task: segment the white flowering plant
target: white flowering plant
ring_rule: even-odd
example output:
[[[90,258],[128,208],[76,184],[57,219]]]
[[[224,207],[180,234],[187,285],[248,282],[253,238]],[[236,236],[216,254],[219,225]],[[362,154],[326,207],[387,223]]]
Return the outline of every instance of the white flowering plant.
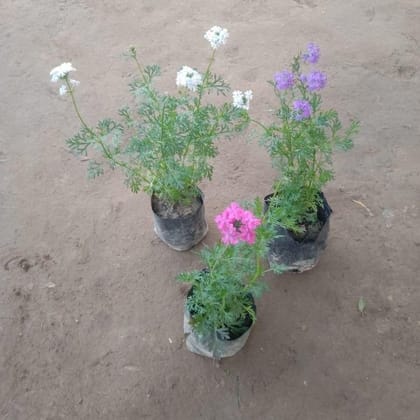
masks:
[[[138,71],[138,76],[130,84],[130,91],[134,98],[134,106],[119,109],[119,120],[103,119],[94,127],[87,124],[81,115],[75,97],[75,87],[80,83],[70,78],[69,74],[76,70],[71,63],[64,63],[50,72],[52,82],[61,81],[60,94],[70,96],[76,113],[82,125],[79,132],[67,140],[68,147],[77,154],[86,155],[91,149],[96,151],[89,159],[88,175],[94,178],[104,172],[104,163],[108,163],[111,168],[123,169],[128,187],[134,192],[142,190],[172,205],[178,203],[189,204],[199,193],[198,184],[204,179],[211,179],[213,172],[211,161],[217,154],[216,140],[221,137],[229,137],[245,128],[249,122],[248,109],[252,95],[251,91],[234,91],[232,100],[219,105],[211,104],[207,94],[228,95],[230,88],[223,78],[212,71],[216,50],[225,43],[229,35],[226,29],[215,26],[205,33],[204,38],[209,41],[212,51],[206,70],[202,73],[192,67],[184,66],[177,72],[176,83],[178,89],[175,94],[159,92],[154,83],[161,72],[158,65],[143,66],[134,47],[130,47],[127,54],[133,61]]]

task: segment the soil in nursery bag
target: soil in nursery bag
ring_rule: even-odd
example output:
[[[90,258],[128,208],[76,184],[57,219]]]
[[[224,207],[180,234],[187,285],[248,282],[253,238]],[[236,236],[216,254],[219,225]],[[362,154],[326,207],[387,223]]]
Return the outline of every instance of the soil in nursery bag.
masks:
[[[304,228],[302,233],[298,233],[292,232],[280,226],[276,227],[276,233],[277,237],[269,243],[268,258],[270,265],[282,265],[286,271],[293,272],[303,272],[314,268],[318,262],[322,253],[326,249],[329,230],[329,220],[332,210],[327,201],[322,191],[320,197],[322,201],[317,211],[317,222],[310,224],[304,224]],[[264,197],[265,208],[267,211],[270,201],[271,195]]]
[[[153,195],[151,199],[151,204],[153,212],[154,224],[154,230],[157,235],[162,241],[175,250],[182,251],[188,250],[200,242],[206,235],[208,228],[205,218],[205,212],[203,199],[202,195],[198,196],[190,204],[186,205],[181,203],[171,204]]]
[[[210,332],[207,334],[199,334],[195,332],[191,323],[193,314],[189,312],[185,304],[184,309],[184,330],[186,345],[188,350],[196,354],[210,358],[219,359],[233,356],[241,350],[245,345],[254,324],[251,317],[247,314],[240,326],[234,330],[228,330],[226,335],[215,331]],[[256,310],[255,302],[252,295],[249,295],[255,314]],[[193,291],[192,287],[187,295],[190,296]]]
[[[166,219],[176,219],[190,216],[196,213],[200,208],[203,204],[201,197],[197,197],[193,202],[189,204],[177,203],[173,204],[168,202],[164,200],[161,200],[155,196],[152,196],[152,208],[155,213],[160,217]]]

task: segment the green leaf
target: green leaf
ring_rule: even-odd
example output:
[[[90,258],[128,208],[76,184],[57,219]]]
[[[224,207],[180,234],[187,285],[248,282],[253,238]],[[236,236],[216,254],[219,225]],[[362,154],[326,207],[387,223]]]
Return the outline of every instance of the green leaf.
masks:
[[[155,77],[160,75],[161,73],[160,67],[158,65],[152,64],[154,65],[147,65],[144,70],[145,73],[148,77],[150,81]]]
[[[95,161],[89,161],[88,168],[88,178],[92,179],[97,177],[103,174],[104,172],[103,168],[101,164]]]
[[[270,262],[270,267],[274,273],[278,274],[282,274],[285,272],[287,272],[288,268],[286,265],[282,264],[277,264],[272,262],[271,264]]]
[[[364,315],[364,312],[366,307],[366,303],[363,297],[360,297],[358,301],[358,309],[361,315]]]

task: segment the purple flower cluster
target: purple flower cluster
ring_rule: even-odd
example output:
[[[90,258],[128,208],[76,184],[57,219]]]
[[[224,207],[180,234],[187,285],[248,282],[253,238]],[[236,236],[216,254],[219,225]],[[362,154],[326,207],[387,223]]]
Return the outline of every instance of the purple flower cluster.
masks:
[[[301,75],[300,79],[307,87],[309,91],[314,91],[319,90],[325,87],[326,86],[327,78],[326,73],[318,71],[313,71],[306,75]]]
[[[320,55],[320,47],[313,43],[309,43],[307,47],[307,51],[301,56],[306,63],[315,64],[318,62]]]
[[[292,72],[285,70],[284,71],[276,73],[274,76],[275,85],[278,90],[286,90],[292,87],[294,83],[294,76]]]
[[[307,118],[310,118],[312,113],[312,108],[308,101],[302,99],[300,100],[295,100],[293,103],[293,107],[295,112],[294,119],[298,121],[300,121]]]

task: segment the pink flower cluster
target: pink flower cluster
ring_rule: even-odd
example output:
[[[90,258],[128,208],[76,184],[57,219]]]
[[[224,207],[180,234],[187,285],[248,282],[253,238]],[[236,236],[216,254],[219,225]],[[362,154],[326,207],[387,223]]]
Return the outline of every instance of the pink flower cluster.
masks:
[[[229,206],[223,212],[215,217],[215,221],[219,230],[222,235],[222,242],[225,244],[236,244],[241,241],[247,242],[249,244],[254,244],[256,237],[256,228],[261,224],[261,220],[255,217],[252,212],[242,209],[235,201]]]

